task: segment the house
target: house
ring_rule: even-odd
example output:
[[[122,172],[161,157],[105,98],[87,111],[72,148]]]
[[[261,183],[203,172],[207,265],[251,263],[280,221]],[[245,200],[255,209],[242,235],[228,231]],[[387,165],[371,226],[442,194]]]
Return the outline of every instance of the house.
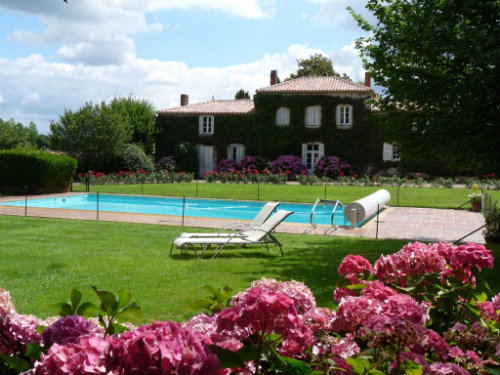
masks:
[[[156,145],[157,158],[172,155],[177,144],[186,141],[196,145],[199,155],[199,175],[214,170],[219,160],[224,159],[240,160],[245,155],[261,156],[270,160],[284,154],[293,154],[301,157],[309,172],[313,174],[315,161],[324,156],[336,155],[350,163],[360,173],[383,169],[385,160],[393,160],[398,151],[392,144],[383,144],[378,125],[366,121],[366,116],[371,113],[371,106],[365,102],[375,94],[370,87],[370,76],[366,75],[364,86],[338,77],[303,77],[278,83],[277,71],[273,70],[270,76],[270,85],[257,90],[253,100],[215,100],[189,105],[189,97],[182,93],[180,106],[157,111],[156,125],[159,132]]]

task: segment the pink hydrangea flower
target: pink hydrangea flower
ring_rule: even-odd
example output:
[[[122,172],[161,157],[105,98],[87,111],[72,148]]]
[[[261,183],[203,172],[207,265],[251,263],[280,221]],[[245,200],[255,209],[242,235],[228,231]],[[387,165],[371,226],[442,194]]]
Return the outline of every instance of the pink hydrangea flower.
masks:
[[[413,278],[425,274],[440,274],[446,270],[446,260],[434,246],[424,244],[419,242],[415,242],[404,246],[399,252],[388,256],[383,256],[376,261],[373,273],[382,281],[388,283],[397,283],[402,286],[406,286],[406,278]]]
[[[11,310],[5,311],[0,306],[0,353],[8,355],[15,355],[24,354],[26,347],[29,343],[41,344],[41,336],[37,333],[38,321],[36,320],[32,320],[16,313],[11,314]]]
[[[377,280],[374,281],[366,282],[366,287],[362,290],[361,295],[369,298],[376,299],[380,301],[386,301],[389,297],[399,294],[395,290],[385,285],[381,282]]]
[[[343,260],[339,266],[338,271],[339,275],[344,276],[352,282],[355,283],[362,277],[365,271],[370,272],[372,271],[372,267],[369,261],[365,258],[361,256],[357,255],[347,255]]]
[[[377,300],[365,297],[347,297],[349,298],[342,299],[338,307],[333,316],[331,323],[332,330],[338,332],[356,332],[361,327],[362,323],[374,315],[377,315],[381,310],[381,302]]]
[[[90,335],[95,332],[94,331],[92,324],[83,317],[76,315],[70,315],[72,316],[67,316],[60,319],[50,326],[45,329],[42,334],[43,342],[45,347],[49,347],[56,343],[62,345],[69,343],[79,343],[79,336]]]
[[[193,330],[183,327],[179,323],[169,322],[155,322],[150,325],[143,325],[133,331],[129,331],[112,338],[105,352],[105,362],[108,370],[116,371],[122,375],[128,375],[148,373],[153,374],[171,374],[169,373],[195,375],[212,373],[217,374],[220,364],[216,356],[208,349],[204,336]]]
[[[465,369],[455,364],[451,363],[444,363],[436,362],[425,368],[423,374],[426,375],[470,375],[470,373]]]
[[[455,248],[450,257],[449,262],[451,269],[447,270],[443,275],[443,277],[453,276],[458,278],[463,283],[471,282],[475,286],[475,278],[473,274],[473,270],[481,271],[482,269],[489,268],[493,268],[493,258],[490,250],[487,249],[482,245],[469,242],[465,245],[461,245]]]
[[[282,336],[284,340],[282,347],[286,355],[301,355],[303,351],[312,341],[312,335],[295,308],[295,301],[284,294],[266,290],[259,287],[252,287],[245,292],[233,297],[232,303],[234,307],[222,311],[218,314],[216,322],[218,332],[227,337],[235,337],[242,340],[252,335],[262,336],[271,334],[273,332]],[[290,353],[288,349],[293,349],[294,353]],[[216,341],[215,335],[211,338]]]
[[[271,279],[263,278],[252,282],[251,288],[256,287],[269,291],[281,293],[292,299],[299,314],[304,314],[313,309],[316,308],[316,301],[310,289],[304,283],[292,280],[290,281],[281,282]]]
[[[100,375],[108,373],[102,356],[104,351],[108,345],[108,341],[98,336],[82,336],[79,343],[69,343],[65,345],[54,344],[49,350],[48,354],[42,356],[42,363],[35,369],[36,375]]]

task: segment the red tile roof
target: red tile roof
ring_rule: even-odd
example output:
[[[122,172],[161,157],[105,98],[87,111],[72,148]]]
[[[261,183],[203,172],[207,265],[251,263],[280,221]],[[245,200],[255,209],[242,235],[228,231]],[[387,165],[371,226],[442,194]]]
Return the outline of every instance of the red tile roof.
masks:
[[[203,114],[210,115],[215,114],[219,115],[224,114],[232,115],[249,114],[254,111],[254,104],[253,100],[242,99],[240,100],[215,100],[183,106],[165,109],[156,111],[158,114],[181,115],[198,115]]]
[[[370,87],[355,83],[339,77],[332,76],[322,77],[302,77],[259,89],[255,92],[262,94],[295,94],[299,93],[316,94],[314,93],[325,94],[354,93],[359,93],[371,95],[372,91]]]

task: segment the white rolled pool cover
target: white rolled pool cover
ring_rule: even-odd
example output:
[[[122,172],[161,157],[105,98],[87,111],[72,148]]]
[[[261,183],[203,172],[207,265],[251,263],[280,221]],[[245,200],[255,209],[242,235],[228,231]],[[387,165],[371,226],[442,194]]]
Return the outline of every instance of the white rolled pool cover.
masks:
[[[381,189],[365,197],[350,203],[344,209],[344,214],[345,218],[349,220],[352,224],[352,226],[356,226],[358,223],[362,222],[377,212],[378,209],[382,209],[387,203],[390,199],[390,194],[386,189]]]

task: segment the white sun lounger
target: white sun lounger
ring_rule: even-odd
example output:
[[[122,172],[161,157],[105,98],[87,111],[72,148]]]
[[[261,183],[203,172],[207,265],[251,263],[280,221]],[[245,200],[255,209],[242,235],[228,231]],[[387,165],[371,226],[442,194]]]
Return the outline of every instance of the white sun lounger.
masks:
[[[171,245],[170,254],[171,256],[174,246],[178,247],[181,251],[186,250],[193,250],[197,257],[197,247],[203,253],[213,245],[215,252],[212,259],[216,257],[223,249],[229,246],[264,245],[270,253],[269,244],[280,247],[281,256],[283,256],[282,244],[270,233],[290,215],[294,212],[291,211],[279,210],[260,226],[249,229],[245,231],[245,235],[214,236],[198,237],[180,237],[175,238]]]
[[[192,233],[185,232],[180,234],[179,237],[214,237],[241,236],[245,236],[247,231],[252,228],[257,228],[261,226],[271,215],[280,204],[279,202],[268,202],[263,206],[259,212],[255,217],[251,223],[247,223],[235,222],[227,224],[219,229],[215,233],[205,232]]]

